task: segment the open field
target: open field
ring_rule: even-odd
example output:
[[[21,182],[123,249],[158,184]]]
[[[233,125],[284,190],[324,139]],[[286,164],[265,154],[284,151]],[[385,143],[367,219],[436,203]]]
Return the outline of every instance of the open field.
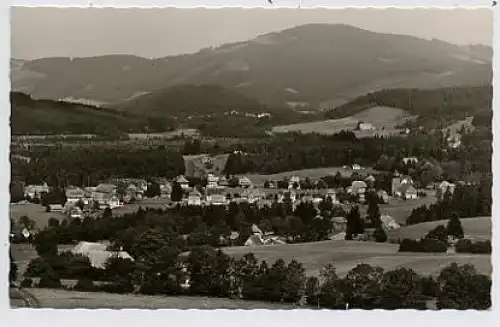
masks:
[[[389,203],[385,204],[380,204],[379,206],[381,214],[386,215],[393,217],[398,224],[405,224],[406,220],[410,215],[412,210],[423,205],[428,205],[436,203],[435,191],[427,191],[428,196],[423,197],[413,200],[404,200],[396,198],[389,198]],[[360,207],[360,214],[365,215],[368,207],[369,206],[365,205]]]
[[[474,218],[462,218],[461,223],[464,230],[465,238],[476,239],[491,240],[492,228],[492,224],[491,217],[478,217]],[[439,220],[441,221],[426,222],[408,226],[395,230],[390,231],[387,236],[391,239],[402,239],[406,238],[413,239],[418,239],[424,236],[431,230],[439,225],[447,226],[448,220]]]
[[[355,132],[358,137],[367,137],[377,135],[387,135],[396,134],[401,131],[395,127],[413,118],[403,110],[396,108],[377,106],[365,110],[352,116],[339,119],[332,119],[320,121],[287,125],[273,126],[272,133],[300,132],[303,133],[317,133],[329,135],[337,133],[343,130],[351,130]],[[372,124],[377,129],[370,131],[354,131],[359,121]]]
[[[270,246],[238,247],[222,249],[226,253],[236,258],[252,251],[259,260],[264,260],[270,265],[281,257],[286,263],[294,259],[302,263],[308,275],[318,275],[320,269],[330,262],[335,266],[339,275],[343,276],[358,264],[368,263],[374,266],[379,266],[387,270],[403,267],[411,268],[422,274],[436,274],[443,267],[452,262],[456,262],[461,264],[470,263],[474,264],[480,273],[491,274],[491,255],[438,254],[412,253],[398,253],[399,245],[383,243],[348,241],[325,241],[321,242]]]
[[[274,174],[262,175],[264,174],[252,174],[246,175],[252,182],[255,186],[263,186],[264,182],[268,180],[272,180],[276,181],[281,180],[285,177],[290,177],[294,175],[300,176],[300,178],[304,179],[307,177],[314,180],[329,175],[335,175],[338,171],[344,176],[349,176],[355,171],[359,172],[361,174],[373,174],[377,172],[377,171],[369,167],[362,168],[361,170],[354,170],[348,168],[336,167],[325,167],[321,168],[303,169],[299,170],[287,171]]]
[[[96,309],[124,309],[128,308],[143,309],[292,309],[295,307],[291,304],[271,303],[266,302],[235,300],[233,299],[194,297],[186,296],[173,297],[165,296],[150,296],[129,294],[125,295],[97,292],[79,292],[62,290],[46,289],[38,289],[35,288],[26,290],[37,299],[41,308],[50,308],[71,309],[75,308]]]
[[[35,221],[37,229],[42,229],[48,225],[49,218],[55,218],[61,221],[64,217],[62,213],[56,212],[45,212],[46,208],[39,204],[27,203],[29,204],[10,204],[10,218],[17,222],[19,218],[23,216],[27,216]]]

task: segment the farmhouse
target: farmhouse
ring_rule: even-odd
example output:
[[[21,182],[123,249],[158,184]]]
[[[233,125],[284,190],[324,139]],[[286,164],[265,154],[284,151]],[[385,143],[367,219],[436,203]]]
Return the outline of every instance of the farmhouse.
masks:
[[[221,176],[218,182],[218,185],[224,187],[228,187],[229,185],[227,178],[225,176]]]
[[[290,189],[294,188],[295,189],[300,189],[300,177],[296,175],[295,175],[291,177],[288,182],[288,188]]]
[[[75,205],[68,203],[64,208],[64,214],[73,219],[82,219],[83,217],[83,212],[81,208]]]
[[[113,257],[125,259],[134,260],[129,253],[120,249],[119,251],[109,251],[106,244],[98,243],[84,242],[80,242],[70,251],[74,254],[78,254],[83,255],[89,258],[91,265],[96,268],[104,269],[107,261]]]
[[[197,190],[195,189],[189,193],[187,201],[187,204],[191,206],[200,206],[201,204],[201,193]]]
[[[343,232],[346,230],[347,223],[347,219],[344,217],[333,217],[331,219],[333,226],[332,224],[332,229],[334,233],[338,233]]]
[[[365,179],[365,181],[369,187],[373,187],[375,182],[376,182],[376,178],[372,175],[368,175]]]
[[[405,165],[412,164],[410,163],[418,164],[419,160],[415,157],[406,157],[402,159],[402,161]]]
[[[177,177],[175,181],[180,184],[180,185],[183,190],[189,189],[189,181],[182,175],[181,175]]]
[[[355,129],[362,131],[366,131],[375,130],[375,127],[371,124],[370,123],[358,122],[357,128]]]
[[[387,204],[389,200],[389,197],[386,191],[384,190],[379,190],[378,192],[377,190],[377,195],[380,200],[381,198],[382,203]]]
[[[245,200],[250,203],[253,203],[261,199],[263,199],[265,198],[265,194],[259,190],[257,189],[247,189],[241,194],[241,198],[244,200]]]
[[[326,199],[330,198],[333,204],[338,203],[337,196],[336,198],[336,193],[334,189],[327,189],[325,193],[325,199]]]
[[[121,206],[121,203],[119,199],[116,195],[108,193],[96,193],[95,197],[94,198],[94,202],[98,204],[100,209],[102,210],[107,208],[112,209],[116,208]]]
[[[218,187],[219,178],[216,176],[210,173],[207,177],[207,188],[214,188]]]
[[[403,184],[400,190],[403,198],[407,200],[416,199],[418,197],[416,188],[411,184]]]
[[[24,196],[33,199],[41,199],[42,195],[48,193],[49,193],[50,189],[46,182],[42,185],[29,185],[25,187],[24,192]]]
[[[138,188],[135,184],[132,183],[128,185],[128,186],[126,189],[125,194],[128,198],[136,200],[142,200],[144,193],[143,189],[142,188]]]
[[[407,175],[397,175],[399,176],[394,175],[396,176],[392,179],[391,186],[391,194],[394,196],[402,197],[402,193],[401,189],[402,185],[408,184],[409,185],[413,185],[413,181],[411,177]]]
[[[388,215],[381,215],[380,219],[384,228],[384,229],[389,230],[397,229],[400,228],[400,225],[396,223],[396,222],[393,217],[392,217]]]
[[[240,177],[238,181],[239,186],[244,188],[248,188],[252,186],[252,183],[248,177],[244,176],[242,177]]]
[[[117,186],[114,184],[106,184],[102,183],[96,186],[94,193],[102,193],[111,194],[115,195],[117,192]]]
[[[455,135],[450,135],[447,139],[448,145],[449,147],[455,149],[460,147],[461,145],[461,135],[459,134],[453,134]]]
[[[353,164],[352,166],[352,170],[360,170],[363,168],[358,164]]]
[[[365,198],[365,193],[367,188],[367,184],[363,181],[353,181],[351,185],[351,191],[354,195],[358,196],[360,201],[363,202]]]
[[[75,204],[81,200],[84,204],[89,204],[89,203],[91,199],[91,194],[80,188],[76,187],[66,188],[65,192],[67,200],[67,203],[74,204]]]
[[[451,183],[447,181],[443,181],[437,186],[436,191],[436,196],[438,199],[442,199],[442,198],[447,191],[448,191],[452,194],[453,194],[456,186],[454,183]]]
[[[64,208],[61,204],[49,204],[48,207],[49,211],[52,212],[62,212]]]

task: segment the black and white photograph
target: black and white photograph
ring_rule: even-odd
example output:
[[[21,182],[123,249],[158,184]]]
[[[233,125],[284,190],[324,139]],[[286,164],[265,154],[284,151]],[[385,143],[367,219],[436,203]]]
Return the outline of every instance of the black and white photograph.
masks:
[[[10,169],[9,294],[11,308],[93,309],[138,309],[399,310],[492,310],[492,280],[493,8],[280,8],[269,0],[263,8],[105,8],[11,7],[10,94]]]

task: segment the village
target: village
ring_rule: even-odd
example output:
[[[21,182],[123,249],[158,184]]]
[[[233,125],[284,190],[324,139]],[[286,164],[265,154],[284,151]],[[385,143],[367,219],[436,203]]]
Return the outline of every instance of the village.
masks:
[[[107,209],[115,215],[136,211],[138,207],[152,207],[168,209],[177,206],[223,206],[227,208],[231,203],[247,203],[259,208],[270,207],[274,204],[291,204],[293,211],[301,203],[312,203],[320,216],[319,205],[326,200],[345,214],[354,206],[366,207],[367,195],[375,195],[379,204],[385,208],[404,205],[413,208],[419,205],[424,198],[424,203],[432,203],[441,198],[446,191],[453,193],[456,184],[447,181],[435,182],[419,189],[411,176],[400,174],[396,171],[385,190],[377,181],[377,174],[357,164],[332,170],[331,179],[339,178],[337,188],[329,188],[324,178],[313,180],[306,176],[290,175],[278,180],[266,180],[262,184],[255,183],[246,176],[230,176],[207,173],[204,177],[193,179],[194,183],[183,175],[170,180],[163,178],[155,178],[148,181],[143,179],[121,178],[111,179],[92,187],[84,187],[70,186],[65,188],[60,196],[46,196],[53,194],[54,188],[46,184],[40,185],[28,185],[24,187],[24,201],[12,204],[22,212],[23,205],[33,203],[45,206],[45,212],[55,214],[63,220],[70,222],[75,219],[82,220],[86,217],[97,218]],[[330,234],[330,239],[344,239],[347,220],[345,216],[331,217],[333,227]],[[396,229],[405,224],[406,217],[393,217],[382,209],[381,220],[385,230]],[[257,245],[274,244],[276,239],[262,232],[255,226],[255,233],[258,237],[249,238],[245,245]],[[417,158],[403,158],[405,165]],[[233,232],[233,239],[237,237],[238,232]]]

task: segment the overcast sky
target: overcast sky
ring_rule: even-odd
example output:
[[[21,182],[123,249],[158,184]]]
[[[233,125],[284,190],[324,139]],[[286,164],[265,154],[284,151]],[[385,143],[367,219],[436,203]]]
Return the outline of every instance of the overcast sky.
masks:
[[[67,8],[31,8],[13,7],[11,13],[12,57],[22,59],[61,56],[78,57],[108,54],[132,54],[145,57],[162,57],[175,54],[195,52],[202,48],[231,42],[247,40],[262,34],[308,23],[343,23],[379,32],[411,35],[424,38],[435,38],[458,44],[492,44],[493,15],[490,9],[315,9],[180,9],[176,8],[156,9],[129,9],[99,8],[89,9]]]

